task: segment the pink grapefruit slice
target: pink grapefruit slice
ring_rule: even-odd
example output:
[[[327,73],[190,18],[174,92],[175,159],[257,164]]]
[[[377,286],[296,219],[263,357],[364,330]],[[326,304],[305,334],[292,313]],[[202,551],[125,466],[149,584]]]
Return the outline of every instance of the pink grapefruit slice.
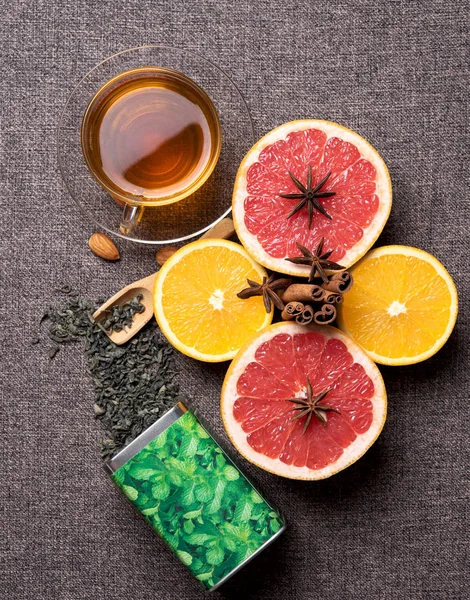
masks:
[[[261,264],[277,272],[300,276],[308,276],[309,271],[307,267],[290,263],[284,259],[301,255],[296,242],[310,249],[314,248],[323,236],[325,251],[333,250],[330,260],[349,267],[365,254],[380,234],[389,216],[392,203],[392,188],[388,169],[377,151],[360,135],[338,124],[320,120],[300,120],[287,123],[276,128],[259,140],[244,158],[237,173],[232,202],[234,225],[240,240],[250,254]],[[312,186],[316,186],[330,173],[326,183],[320,188],[322,193],[334,192],[333,196],[316,198],[331,219],[315,209],[309,226],[308,202],[293,215],[289,216],[300,199],[282,198],[280,194],[298,194],[299,190],[289,172],[305,186],[309,169],[312,173]]]
[[[341,331],[329,326],[304,326],[283,322],[268,327],[249,340],[231,363],[224,381],[221,398],[221,413],[225,428],[233,444],[246,459],[265,470],[287,478],[311,480],[327,478],[352,464],[365,453],[378,437],[385,423],[387,403],[385,387],[379,369],[360,347]],[[310,417],[299,409],[307,396],[309,385],[314,399],[318,398],[317,409]]]

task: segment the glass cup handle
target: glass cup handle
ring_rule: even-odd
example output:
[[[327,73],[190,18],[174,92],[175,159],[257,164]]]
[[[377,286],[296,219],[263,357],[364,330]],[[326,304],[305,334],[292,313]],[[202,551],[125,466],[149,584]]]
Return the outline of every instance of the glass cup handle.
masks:
[[[122,234],[126,234],[130,233],[137,224],[138,224],[142,217],[144,207],[140,206],[132,205],[125,203],[123,209],[120,226],[120,231]]]

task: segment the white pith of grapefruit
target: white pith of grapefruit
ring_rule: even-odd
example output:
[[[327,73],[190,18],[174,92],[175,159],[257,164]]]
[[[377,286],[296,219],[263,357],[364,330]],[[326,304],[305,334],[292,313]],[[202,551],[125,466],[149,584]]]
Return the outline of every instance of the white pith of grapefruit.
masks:
[[[250,462],[271,473],[293,479],[315,480],[329,477],[357,461],[372,445],[382,430],[386,417],[387,401],[384,383],[378,368],[360,347],[342,332],[333,327],[312,325],[305,327],[288,321],[269,326],[248,341],[232,362],[225,377],[221,397],[221,415],[227,433],[235,448]],[[324,403],[339,410],[341,415],[328,411],[326,427],[314,416],[303,436],[304,417],[292,422],[294,405],[285,399],[305,395],[307,373],[316,395],[328,388],[332,390],[325,396]]]
[[[235,228],[241,242],[257,262],[274,271],[297,276],[308,276],[309,268],[286,261],[287,257],[300,256],[296,241],[312,250],[323,236],[326,250],[335,250],[330,258],[348,268],[365,254],[379,236],[389,216],[392,203],[392,188],[388,169],[377,151],[360,135],[338,124],[320,120],[297,120],[279,126],[260,139],[247,154],[239,167],[233,192],[232,207]],[[308,218],[307,207],[303,208],[292,217],[286,218],[298,201],[279,197],[279,193],[293,193],[298,192],[287,171],[291,171],[301,182],[305,183],[308,165],[312,166],[314,185],[331,170],[331,176],[321,191],[335,191],[335,196],[319,200],[332,217],[332,221],[315,210],[311,230],[307,227]]]

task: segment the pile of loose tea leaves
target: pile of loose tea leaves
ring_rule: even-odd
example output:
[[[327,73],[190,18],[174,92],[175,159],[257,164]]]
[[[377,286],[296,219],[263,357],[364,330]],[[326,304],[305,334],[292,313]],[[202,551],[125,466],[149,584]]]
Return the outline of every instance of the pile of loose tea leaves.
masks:
[[[59,308],[48,308],[40,322],[47,322],[46,334],[54,344],[49,351],[49,357],[53,358],[63,344],[83,340],[87,366],[94,385],[94,411],[108,435],[100,444],[101,455],[105,460],[110,458],[139,435],[165,412],[175,404],[178,393],[178,385],[175,380],[174,351],[161,334],[157,325],[153,320],[124,345],[120,346],[113,343],[105,333],[105,329],[117,331],[132,324],[132,316],[144,309],[138,296],[121,306],[113,307],[108,318],[102,323],[96,323],[91,316],[101,302],[94,303],[80,297],[67,285],[59,290],[66,297]],[[40,341],[38,336],[33,343]]]

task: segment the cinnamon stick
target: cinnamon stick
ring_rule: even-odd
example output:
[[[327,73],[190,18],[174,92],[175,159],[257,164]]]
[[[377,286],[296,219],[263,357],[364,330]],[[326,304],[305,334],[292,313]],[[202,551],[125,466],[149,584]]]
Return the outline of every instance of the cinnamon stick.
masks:
[[[304,306],[301,302],[289,302],[284,308],[281,314],[281,318],[284,320],[292,320],[302,313]]]
[[[295,320],[297,324],[303,325],[307,325],[311,323],[314,317],[314,312],[313,308],[309,305],[305,305],[301,314],[298,315]]]
[[[338,304],[342,302],[343,298],[342,294],[329,291],[325,289],[321,301],[327,304]]]
[[[353,278],[351,274],[347,271],[342,272],[333,274],[327,284],[323,284],[324,289],[340,293],[344,293],[350,289],[353,284]]]
[[[302,302],[321,301],[324,291],[320,286],[313,284],[292,284],[282,293],[282,299],[284,303],[297,302]]]
[[[316,324],[325,325],[332,323],[336,317],[336,309],[334,305],[326,304],[321,307],[321,309],[314,313],[313,319]]]

